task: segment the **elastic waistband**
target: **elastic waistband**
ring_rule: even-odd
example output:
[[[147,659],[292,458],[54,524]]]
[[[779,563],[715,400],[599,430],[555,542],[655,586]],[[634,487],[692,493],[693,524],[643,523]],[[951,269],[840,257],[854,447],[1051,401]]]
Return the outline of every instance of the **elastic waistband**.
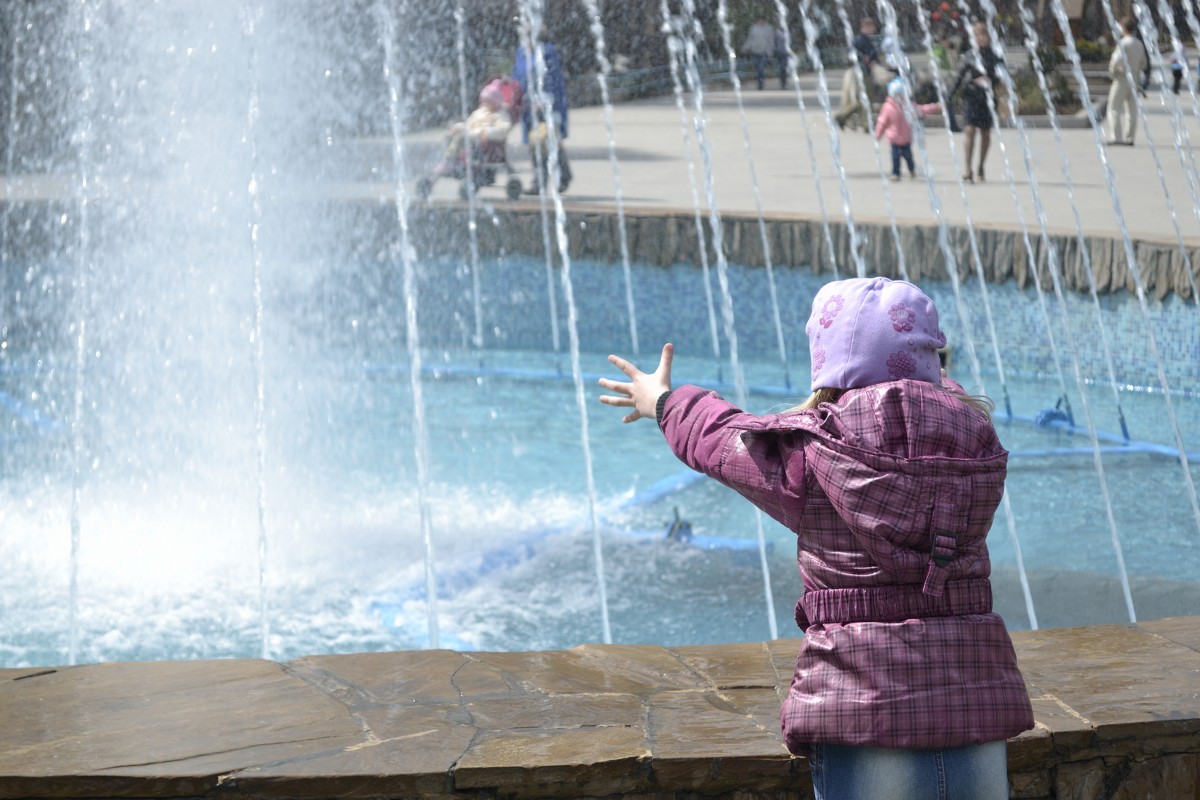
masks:
[[[804,628],[814,624],[844,624],[856,622],[899,622],[907,619],[952,616],[987,613],[992,610],[992,594],[989,578],[973,578],[946,582],[942,596],[934,596],[923,592],[921,585],[905,585],[815,590],[806,591],[795,607],[797,624]]]

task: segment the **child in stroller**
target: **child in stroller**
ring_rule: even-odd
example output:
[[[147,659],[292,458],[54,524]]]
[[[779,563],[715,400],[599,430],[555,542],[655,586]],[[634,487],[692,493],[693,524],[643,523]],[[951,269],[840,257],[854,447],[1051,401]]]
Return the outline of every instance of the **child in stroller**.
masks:
[[[465,199],[468,191],[467,176],[467,157],[471,158],[471,174],[475,188],[495,184],[497,171],[501,169],[510,177],[506,184],[506,195],[514,200],[521,194],[521,183],[507,157],[506,138],[522,112],[523,93],[519,83],[502,75],[487,82],[479,94],[479,105],[465,120],[454,124],[442,156],[430,173],[419,180],[417,190],[422,200],[428,198],[437,179],[447,175],[462,181],[459,194]]]

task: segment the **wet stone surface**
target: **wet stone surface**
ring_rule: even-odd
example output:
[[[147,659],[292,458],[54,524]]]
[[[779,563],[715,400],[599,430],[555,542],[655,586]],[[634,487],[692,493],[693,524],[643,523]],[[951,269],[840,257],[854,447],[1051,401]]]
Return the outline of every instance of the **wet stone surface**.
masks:
[[[74,667],[0,670],[0,797],[449,797],[669,797],[809,797],[806,761],[788,755],[778,733],[777,706],[791,679],[791,663],[798,639],[764,643],[679,647],[589,645],[562,652],[474,653],[431,651],[315,656],[284,664],[255,660],[99,664]],[[1016,798],[1089,797],[1089,787],[1116,787],[1116,796],[1192,796],[1200,785],[1200,616],[1137,624],[1014,633],[1014,638],[1034,706],[1038,727],[1009,742],[1010,773]]]

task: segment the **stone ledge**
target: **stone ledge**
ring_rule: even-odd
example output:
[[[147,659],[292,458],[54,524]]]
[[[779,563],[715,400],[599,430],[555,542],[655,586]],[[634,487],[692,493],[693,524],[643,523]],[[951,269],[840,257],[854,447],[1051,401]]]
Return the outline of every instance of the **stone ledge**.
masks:
[[[682,647],[588,645],[557,652],[481,653],[426,651],[314,656],[283,664],[257,660],[94,664],[79,667],[0,670],[0,798],[197,797],[323,798],[488,797],[784,798],[810,796],[805,760],[789,756],[782,745],[776,717],[798,639],[762,643]],[[1010,741],[1009,756],[1014,798],[1196,796],[1200,782],[1200,616],[1128,625],[1018,632],[1013,636],[1035,708],[1036,728]]]
[[[887,220],[858,218],[854,225],[862,256],[875,274],[900,277],[898,250],[902,251],[911,281],[948,279],[946,251],[950,251],[960,280],[972,280],[976,270],[973,253],[978,253],[979,267],[989,282],[1002,283],[1011,279],[1022,289],[1036,279],[1022,233],[1018,228],[975,222],[974,231],[977,248],[972,248],[968,229],[962,224],[947,224],[945,248],[936,223],[902,220],[895,231]],[[1087,233],[1082,248],[1076,231],[1049,230],[1046,244],[1034,230],[1030,244],[1046,292],[1054,289],[1045,267],[1051,249],[1058,259],[1064,288],[1083,293],[1089,292],[1089,267],[1098,294],[1137,291],[1123,239],[1114,234]],[[764,222],[772,266],[801,266],[832,275],[836,264],[853,264],[850,230],[846,222],[798,214],[772,213]],[[694,209],[625,208],[624,215],[628,253],[632,262],[659,265],[700,261]],[[1200,277],[1200,239],[1191,237],[1181,250],[1177,242],[1134,238],[1130,244],[1137,270],[1147,295],[1160,300],[1173,293],[1187,301]],[[536,206],[522,204],[492,209],[497,225],[476,227],[477,244],[483,254],[513,253],[542,256],[545,252],[541,212]],[[620,263],[618,218],[611,208],[572,202],[566,212],[570,229],[569,256]],[[468,248],[468,208],[461,203],[437,203],[409,211],[417,236],[431,237],[419,245],[428,252],[445,253]],[[754,213],[722,212],[721,223],[725,255],[731,261],[748,266],[763,266],[766,262],[759,220]],[[706,232],[706,246],[711,247],[711,239]],[[708,220],[700,221],[707,233]]]

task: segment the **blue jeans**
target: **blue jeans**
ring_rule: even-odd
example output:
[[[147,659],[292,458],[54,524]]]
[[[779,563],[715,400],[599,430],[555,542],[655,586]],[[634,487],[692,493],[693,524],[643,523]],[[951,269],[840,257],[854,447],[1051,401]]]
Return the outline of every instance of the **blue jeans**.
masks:
[[[752,59],[755,67],[757,84],[759,89],[763,89],[765,81],[765,73],[768,56],[765,54],[753,54]]]
[[[872,800],[879,797],[894,800],[1007,800],[1008,791],[1006,742],[1002,740],[985,744],[930,750],[915,750],[814,744],[809,759],[816,800]]]
[[[915,174],[913,154],[911,144],[901,145],[891,144],[892,170],[892,174],[898,177],[901,173],[901,159],[903,159],[907,166],[910,174]]]

